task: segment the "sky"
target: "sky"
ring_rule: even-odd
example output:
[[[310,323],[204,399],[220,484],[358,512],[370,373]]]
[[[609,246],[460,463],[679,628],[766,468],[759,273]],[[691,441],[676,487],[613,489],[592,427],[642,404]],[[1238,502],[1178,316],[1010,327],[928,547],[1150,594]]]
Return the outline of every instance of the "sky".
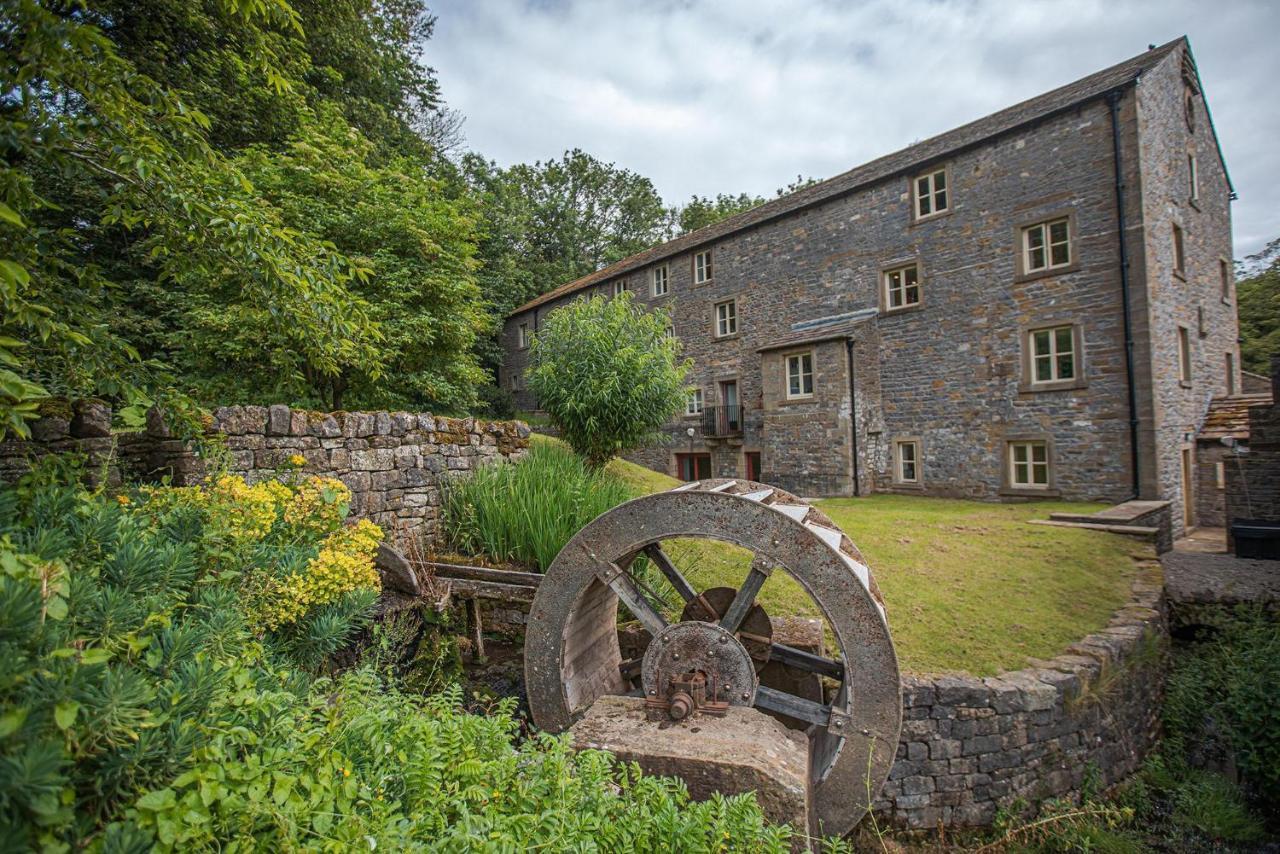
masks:
[[[1280,54],[1273,41],[1280,30],[1280,0],[1053,0],[867,0],[863,2],[787,2],[783,0],[438,0],[430,6],[438,20],[425,59],[437,71],[445,101],[466,116],[466,146],[504,165],[554,158],[574,147],[650,178],[668,205],[718,193],[772,195],[800,175],[824,178],[1082,77],[1184,34],[1189,36],[1231,177],[1239,196],[1232,208],[1236,258],[1254,253],[1280,234]]]

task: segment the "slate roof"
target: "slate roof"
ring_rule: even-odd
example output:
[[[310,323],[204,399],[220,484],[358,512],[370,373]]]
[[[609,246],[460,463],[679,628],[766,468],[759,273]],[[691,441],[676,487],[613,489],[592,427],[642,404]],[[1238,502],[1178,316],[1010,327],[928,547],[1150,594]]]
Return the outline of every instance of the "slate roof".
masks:
[[[1212,400],[1203,425],[1198,435],[1199,440],[1215,440],[1227,437],[1248,441],[1250,435],[1249,412],[1250,407],[1268,404],[1272,402],[1271,394],[1245,394],[1228,397],[1219,397]]]
[[[514,310],[511,314],[518,314],[666,258],[684,253],[736,233],[840,196],[899,173],[907,173],[993,137],[1075,107],[1133,82],[1186,42],[1184,36],[1113,66],[975,121],[869,162],[829,179],[765,203],[749,210],[631,256],[545,293]]]

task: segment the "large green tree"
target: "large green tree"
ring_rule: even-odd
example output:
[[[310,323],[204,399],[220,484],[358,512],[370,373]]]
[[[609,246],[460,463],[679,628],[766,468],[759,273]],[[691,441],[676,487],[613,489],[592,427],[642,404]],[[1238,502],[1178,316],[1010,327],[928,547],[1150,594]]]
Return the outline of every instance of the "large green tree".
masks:
[[[1236,285],[1241,344],[1241,360],[1243,369],[1266,376],[1271,372],[1270,359],[1280,353],[1280,238],[1276,238],[1256,255],[1249,256]]]

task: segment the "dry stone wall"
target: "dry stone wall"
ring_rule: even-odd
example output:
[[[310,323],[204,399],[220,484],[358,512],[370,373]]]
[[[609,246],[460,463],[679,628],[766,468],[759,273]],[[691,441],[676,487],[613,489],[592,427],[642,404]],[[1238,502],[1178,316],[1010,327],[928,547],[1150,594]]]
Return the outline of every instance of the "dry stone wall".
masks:
[[[352,515],[379,523],[393,540],[422,536],[433,539],[437,533],[441,481],[452,475],[465,473],[489,461],[520,458],[528,447],[529,428],[521,422],[439,417],[422,412],[351,412],[321,413],[281,406],[230,406],[216,409],[209,430],[211,438],[221,437],[227,469],[252,481],[276,476],[281,469],[294,467],[291,458],[301,457],[303,473],[339,478],[352,490]],[[170,438],[160,418],[151,418],[146,431],[112,435],[110,410],[97,403],[92,413],[78,405],[74,415],[49,417],[33,423],[32,440],[0,442],[0,479],[12,479],[28,469],[32,460],[51,453],[78,452],[88,456],[90,472],[114,486],[126,479],[146,481],[166,476],[176,485],[197,483],[209,468],[197,444]]]

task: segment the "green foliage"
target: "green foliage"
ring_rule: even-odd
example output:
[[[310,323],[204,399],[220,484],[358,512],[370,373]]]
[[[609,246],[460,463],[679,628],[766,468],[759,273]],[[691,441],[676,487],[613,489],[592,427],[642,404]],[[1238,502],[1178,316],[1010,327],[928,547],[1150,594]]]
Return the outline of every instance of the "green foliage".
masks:
[[[138,349],[138,329],[156,318],[122,321],[129,283],[138,279],[200,294],[215,285],[235,294],[236,303],[269,313],[274,328],[319,372],[330,375],[354,360],[376,374],[379,365],[369,316],[347,287],[366,272],[319,240],[282,225],[277,212],[256,195],[242,173],[207,143],[208,118],[174,92],[143,76],[83,14],[61,14],[34,0],[11,0],[0,13],[0,37],[8,60],[1,69],[5,108],[0,114],[0,224],[6,238],[0,285],[0,426],[22,432],[21,420],[33,416],[29,403],[47,393],[80,396],[99,394],[131,406],[147,403],[153,389],[166,385],[160,365]],[[283,2],[220,7],[224,16],[244,24],[291,28],[297,23]],[[245,61],[272,68],[269,46],[248,46]],[[275,90],[288,91],[289,80],[272,75]]]
[[[647,313],[627,293],[609,300],[600,296],[576,300],[546,316],[531,345],[532,366],[527,373],[528,387],[561,431],[563,439],[593,467],[601,467],[612,457],[660,437],[659,430],[684,404],[685,378],[691,362],[679,359],[679,343],[668,331],[669,320],[664,312]]]
[[[1268,377],[1271,372],[1270,358],[1280,353],[1280,238],[1270,242],[1263,251],[1249,258],[1249,274],[1238,279],[1236,283],[1237,307],[1241,339],[1241,368]]]
[[[407,696],[377,674],[379,663],[336,677],[312,678],[313,650],[298,656],[298,636],[255,631],[253,601],[242,596],[253,573],[293,560],[285,551],[241,550],[246,532],[262,530],[265,516],[252,496],[215,519],[189,493],[158,490],[144,503],[87,494],[45,472],[16,489],[0,489],[0,838],[12,849],[169,850],[474,850],[479,839],[487,850],[613,850],[788,851],[789,829],[767,826],[750,796],[695,804],[675,781],[643,777],[599,752],[574,753],[566,740],[540,736],[517,744],[512,700],[481,716],[465,714],[457,687],[430,698]],[[331,505],[309,504],[287,522],[297,543],[330,525]]]
[[[524,458],[512,464],[484,466],[465,478],[448,481],[442,495],[442,524],[453,547],[464,553],[486,557],[499,562],[514,561],[544,572],[561,549],[580,529],[603,512],[633,497],[623,483],[607,472],[588,468],[581,459],[562,445],[536,444]]]
[[[679,232],[683,234],[708,226],[734,215],[744,212],[764,203],[764,198],[742,193],[737,196],[719,194],[714,198],[694,196],[678,210],[676,215]]]

